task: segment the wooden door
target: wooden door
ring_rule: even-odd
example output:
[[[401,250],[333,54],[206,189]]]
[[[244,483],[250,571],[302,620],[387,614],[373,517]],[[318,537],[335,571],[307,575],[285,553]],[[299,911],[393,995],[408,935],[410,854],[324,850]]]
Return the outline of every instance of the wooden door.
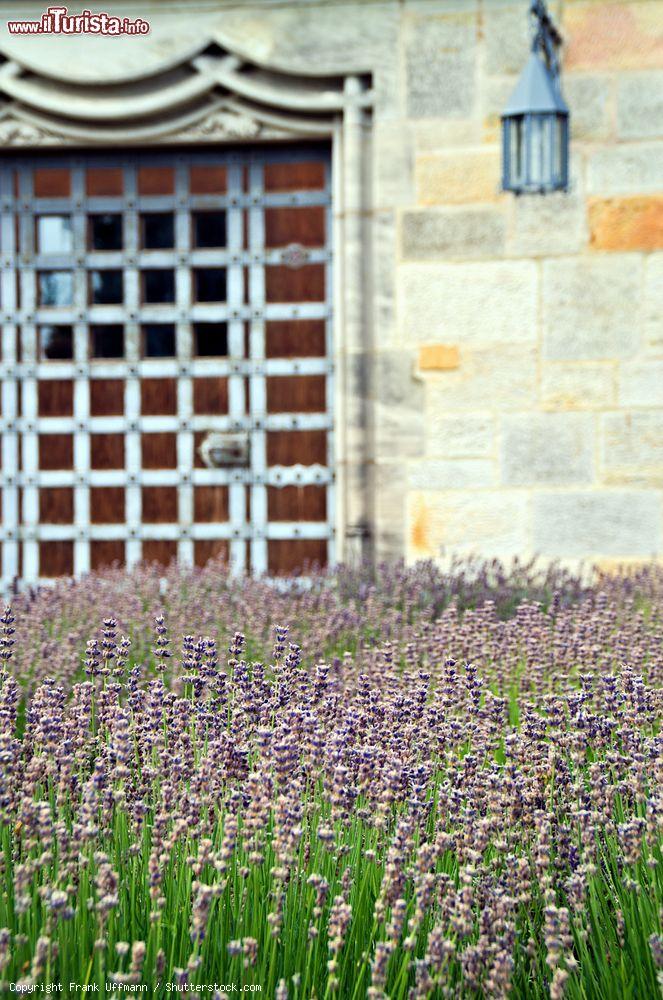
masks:
[[[332,425],[330,188],[328,150],[312,147],[136,155],[129,157],[67,156],[4,162],[2,166],[0,236],[2,256],[2,566],[5,585],[18,576],[25,582],[140,560],[204,564],[211,556],[225,555],[237,571],[289,573],[332,559]]]

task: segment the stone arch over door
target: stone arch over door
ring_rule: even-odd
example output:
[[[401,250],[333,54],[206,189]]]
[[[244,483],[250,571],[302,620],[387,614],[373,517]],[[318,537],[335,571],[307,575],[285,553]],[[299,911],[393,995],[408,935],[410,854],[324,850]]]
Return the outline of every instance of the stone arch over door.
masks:
[[[370,203],[366,165],[369,152],[372,93],[369,74],[322,77],[289,74],[281,68],[259,63],[219,40],[218,31],[214,41],[191,46],[186,53],[157,61],[150,56],[102,87],[66,78],[66,65],[41,69],[21,52],[5,52],[0,70],[0,139],[8,161],[16,156],[87,153],[121,149],[125,155],[141,150],[167,157],[168,151],[328,142],[332,151],[332,217],[334,256],[331,310],[333,318],[334,468],[336,482],[334,491],[335,559],[369,555],[371,512],[369,404],[365,363],[370,335],[365,297],[367,259],[364,237],[366,208]],[[24,474],[18,469],[18,441],[23,428],[17,398],[18,382],[29,375],[22,359],[8,351],[2,357],[2,477],[6,501],[3,505],[3,584],[8,585],[15,573],[19,543],[31,534],[19,517],[18,496]],[[8,275],[3,266],[2,305],[3,341],[10,343],[25,320]],[[8,210],[3,225],[3,259],[13,248]],[[6,186],[1,195],[5,210],[17,193]]]

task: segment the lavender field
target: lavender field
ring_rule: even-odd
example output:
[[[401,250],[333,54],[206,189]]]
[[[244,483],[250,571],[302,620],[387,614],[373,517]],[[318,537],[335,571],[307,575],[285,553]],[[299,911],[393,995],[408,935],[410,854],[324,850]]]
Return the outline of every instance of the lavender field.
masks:
[[[16,596],[0,621],[0,989],[14,992],[62,982],[66,996],[96,985],[99,991],[228,995],[230,988],[271,998],[574,998],[578,1000],[649,1000],[659,996],[663,949],[662,791],[663,569],[652,568],[586,585],[560,570],[520,566],[457,567],[446,575],[429,564],[382,567],[377,574],[343,568],[303,589],[293,581],[277,588],[259,580],[230,581],[222,565],[200,570],[112,572]]]

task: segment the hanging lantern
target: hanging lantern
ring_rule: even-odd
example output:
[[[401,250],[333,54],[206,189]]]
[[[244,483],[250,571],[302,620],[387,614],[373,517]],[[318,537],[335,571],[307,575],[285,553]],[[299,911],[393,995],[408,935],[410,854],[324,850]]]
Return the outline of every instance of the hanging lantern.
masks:
[[[557,51],[561,43],[561,38],[550,17],[542,0],[532,0],[530,11],[535,23],[535,30],[530,57],[502,115],[502,189],[518,193],[543,193],[568,189],[569,110],[561,94]]]

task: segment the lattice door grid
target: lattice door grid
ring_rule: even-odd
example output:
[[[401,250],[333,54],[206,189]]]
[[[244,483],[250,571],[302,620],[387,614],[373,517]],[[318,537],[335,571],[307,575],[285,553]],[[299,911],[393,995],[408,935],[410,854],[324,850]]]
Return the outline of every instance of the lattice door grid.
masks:
[[[6,589],[16,578],[26,584],[115,563],[131,566],[142,559],[202,564],[215,554],[225,554],[234,570],[278,574],[333,560],[333,524],[330,191],[328,150],[315,148],[290,149],[45,158],[5,160],[0,169],[0,223],[2,338],[2,583]]]

